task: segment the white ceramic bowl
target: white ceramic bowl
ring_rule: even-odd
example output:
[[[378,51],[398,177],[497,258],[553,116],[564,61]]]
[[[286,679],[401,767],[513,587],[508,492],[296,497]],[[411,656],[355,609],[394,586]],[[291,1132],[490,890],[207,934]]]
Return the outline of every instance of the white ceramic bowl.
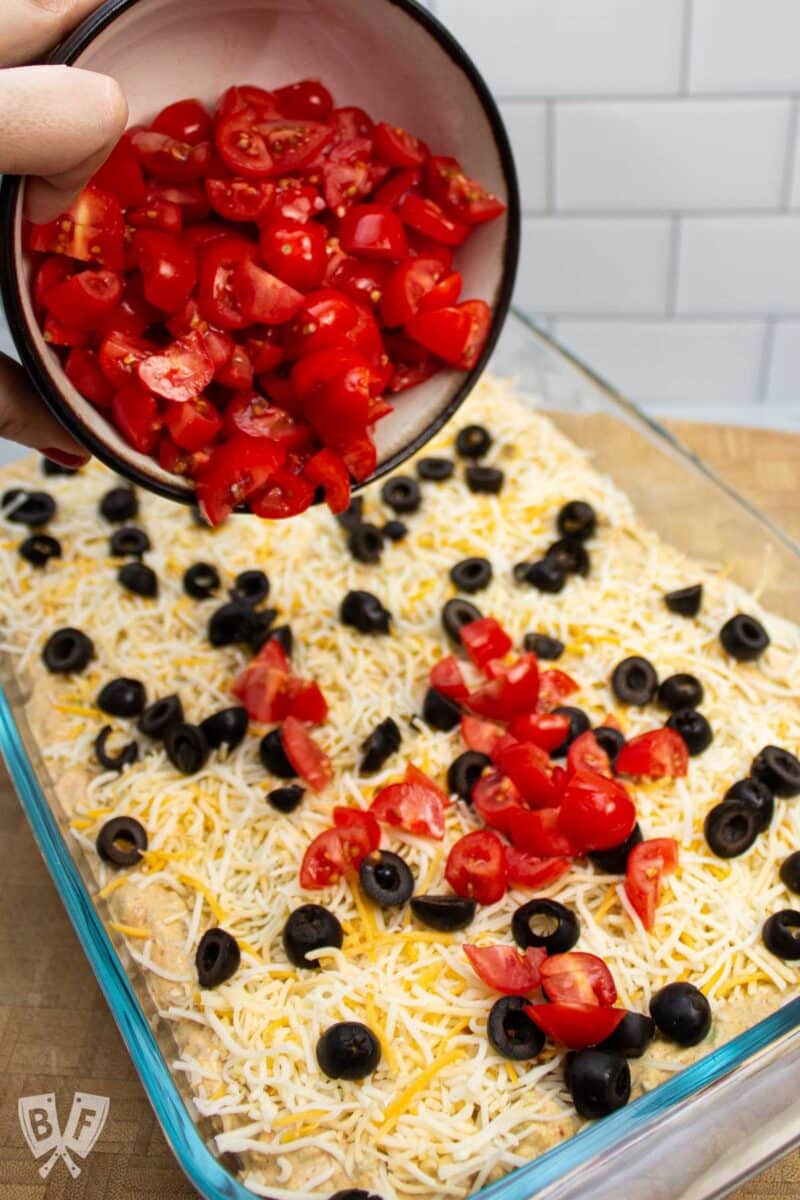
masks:
[[[421,447],[460,406],[478,377],[500,331],[511,298],[519,248],[519,197],[512,154],[500,114],[479,72],[453,37],[415,0],[108,0],[57,49],[52,60],[114,75],[126,92],[132,123],[148,123],[165,104],[192,95],[210,104],[232,83],[252,83],[270,89],[301,78],[320,77],[331,90],[337,105],[360,105],[372,115],[411,129],[437,152],[453,155],[508,206],[504,217],[478,228],[458,254],[457,264],[464,277],[464,296],[483,298],[493,307],[493,321],[484,356],[471,373],[449,369],[397,398],[395,412],[377,425],[378,475],[387,473]],[[24,180],[8,177],[0,195],[0,279],[8,322],[22,361],[46,403],[67,428],[97,457],[137,484],[183,502],[193,499],[192,485],[131,448],[104,417],[70,384],[55,353],[45,344],[30,301],[30,264],[21,244]]]

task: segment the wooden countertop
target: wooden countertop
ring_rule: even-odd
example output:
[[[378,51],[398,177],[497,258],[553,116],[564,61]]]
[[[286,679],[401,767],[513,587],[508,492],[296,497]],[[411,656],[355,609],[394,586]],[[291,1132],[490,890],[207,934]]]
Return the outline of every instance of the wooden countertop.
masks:
[[[173,1161],[126,1051],[42,861],[7,776],[0,765],[0,1200],[190,1200],[197,1196]],[[800,508],[796,502],[800,472],[800,435],[675,421],[671,427],[680,438],[800,541]],[[18,1097],[55,1091],[62,1129],[74,1094],[78,1089],[111,1098],[107,1125],[77,1179],[72,1179],[59,1162],[44,1183],[22,1137],[17,1115]],[[736,1200],[800,1200],[800,1155],[797,1151],[736,1193]]]

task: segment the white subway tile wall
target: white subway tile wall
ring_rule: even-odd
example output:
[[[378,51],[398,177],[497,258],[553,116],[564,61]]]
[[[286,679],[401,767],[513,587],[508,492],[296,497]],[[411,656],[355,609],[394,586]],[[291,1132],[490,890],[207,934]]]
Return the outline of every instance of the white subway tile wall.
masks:
[[[506,117],[519,168],[525,214],[517,303],[638,401],[656,412],[800,427],[800,0],[428,0],[428,7],[455,33],[486,75]]]

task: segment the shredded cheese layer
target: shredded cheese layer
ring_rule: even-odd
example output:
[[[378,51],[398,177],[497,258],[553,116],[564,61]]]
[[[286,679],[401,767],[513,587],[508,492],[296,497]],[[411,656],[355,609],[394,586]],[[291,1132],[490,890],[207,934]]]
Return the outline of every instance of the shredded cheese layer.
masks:
[[[380,566],[354,562],[339,524],[321,508],[284,524],[237,516],[217,533],[198,528],[187,510],[141,493],[139,519],[154,545],[145,558],[160,579],[157,600],[134,597],[119,587],[98,502],[114,479],[96,463],[74,478],[41,479],[32,460],[5,470],[4,482],[44,488],[59,502],[49,531],[61,540],[64,555],[37,571],[16,555],[25,530],[6,521],[0,561],[3,594],[1,644],[30,693],[27,712],[64,810],[111,912],[109,926],[145,972],[160,1013],[175,1026],[181,1056],[172,1066],[190,1081],[200,1113],[221,1119],[218,1150],[240,1153],[246,1185],[278,1200],[318,1200],[345,1186],[363,1186],[387,1200],[434,1196],[460,1200],[574,1132],[579,1123],[563,1086],[561,1055],[550,1047],[533,1063],[508,1063],[491,1048],[484,1028],[494,996],[475,976],[461,949],[463,942],[510,943],[510,915],[532,895],[521,888],[479,913],[467,932],[449,935],[422,929],[407,912],[374,908],[349,878],[320,894],[301,891],[297,869],[310,840],[330,823],[333,804],[363,805],[410,760],[443,784],[447,766],[463,748],[459,734],[431,731],[418,718],[431,664],[450,650],[439,621],[443,603],[456,594],[448,571],[461,558],[483,554],[493,566],[492,584],[473,599],[507,628],[518,648],[530,629],[560,636],[567,648],[559,664],[582,684],[574,699],[597,724],[612,710],[629,736],[660,725],[667,713],[617,705],[607,682],[616,663],[629,654],[644,654],[664,677],[684,670],[700,677],[715,742],[690,764],[687,779],[632,785],[644,836],[678,838],[681,866],[668,882],[653,933],[643,931],[619,880],[581,861],[543,892],[574,908],[582,927],[578,948],[603,956],[615,976],[622,1005],[645,1012],[653,990],[680,978],[704,990],[715,1013],[711,1038],[688,1054],[657,1038],[644,1058],[632,1064],[636,1090],[649,1087],[796,994],[797,970],[766,952],[760,930],[766,914],[793,904],[778,876],[780,862],[800,844],[799,802],[778,800],[772,826],[743,857],[725,862],[712,855],[702,834],[703,818],[767,742],[800,750],[800,631],[726,579],[725,564],[692,563],[641,525],[627,500],[550,422],[519,401],[505,383],[485,378],[455,424],[482,421],[495,438],[486,462],[506,472],[500,496],[472,495],[459,464],[451,482],[422,484],[424,499],[404,541],[387,545]],[[331,714],[317,736],[336,766],[333,784],[286,817],[270,808],[265,795],[280,782],[268,776],[258,758],[258,726],[232,755],[214,754],[197,776],[180,777],[160,747],[139,735],[141,759],[120,776],[98,768],[91,747],[106,718],[93,704],[101,684],[120,675],[141,679],[151,700],[177,691],[192,722],[232,703],[230,684],[248,656],[239,648],[213,649],[205,638],[208,617],[225,596],[197,602],[181,590],[184,569],[200,559],[216,565],[227,588],[241,569],[262,568],[271,578],[271,600],[295,632],[294,670],[321,683]],[[545,595],[512,581],[513,564],[539,557],[553,539],[558,508],[575,497],[591,502],[600,517],[588,578],[573,576],[560,596]],[[382,1058],[376,1073],[359,1083],[331,1081],[316,1066],[315,1043],[329,1024],[348,1019],[366,1022],[381,1040]],[[280,933],[291,910],[310,899],[330,906],[346,930],[342,950],[319,951],[320,971],[296,970],[283,953]],[[443,844],[384,828],[383,846],[404,855],[422,892],[447,892],[442,873],[448,847],[480,823],[459,801],[448,809]],[[120,872],[99,861],[93,843],[102,824],[116,814],[136,817],[148,831],[149,846],[139,867]],[[243,953],[234,978],[213,990],[199,990],[193,956],[202,932],[216,924],[235,934]],[[48,633],[70,624],[92,637],[97,657],[80,676],[50,677],[39,660]],[[738,610],[757,615],[769,629],[772,645],[757,665],[736,663],[721,650],[717,631]],[[349,588],[373,591],[393,615],[391,636],[370,638],[340,624],[338,607]],[[377,775],[362,779],[357,771],[362,740],[388,715],[401,725],[404,744]],[[697,581],[704,584],[703,610],[695,620],[672,615],[662,593]],[[366,519],[380,523],[392,516],[375,487],[366,492]],[[454,430],[447,430],[424,453],[453,453]],[[136,734],[130,722],[111,721],[121,742]]]

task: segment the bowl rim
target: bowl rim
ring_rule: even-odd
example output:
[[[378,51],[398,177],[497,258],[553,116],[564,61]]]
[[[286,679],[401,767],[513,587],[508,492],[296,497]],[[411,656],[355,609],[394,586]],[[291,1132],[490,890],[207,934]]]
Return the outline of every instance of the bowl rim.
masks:
[[[485,368],[499,338],[511,304],[519,262],[521,235],[521,202],[517,172],[508,134],[497,103],[479,69],[455,36],[417,0],[383,0],[399,8],[425,29],[463,74],[479,100],[491,128],[507,193],[506,229],[499,286],[491,303],[492,319],[484,348],[476,365],[466,373],[446,404],[412,441],[380,463],[368,479],[351,485],[353,493],[390,473],[416,453],[452,418],[471,392]],[[195,504],[195,487],[164,483],[133,463],[119,457],[107,444],[81,421],[55,385],[29,334],[20,295],[23,284],[17,270],[13,230],[22,177],[7,174],[0,185],[0,243],[0,295],[9,329],[23,366],[41,399],[62,425],[101,462],[134,484],[170,500],[186,504]],[[104,29],[140,0],[107,0],[54,48],[47,60],[50,64],[71,65]]]

